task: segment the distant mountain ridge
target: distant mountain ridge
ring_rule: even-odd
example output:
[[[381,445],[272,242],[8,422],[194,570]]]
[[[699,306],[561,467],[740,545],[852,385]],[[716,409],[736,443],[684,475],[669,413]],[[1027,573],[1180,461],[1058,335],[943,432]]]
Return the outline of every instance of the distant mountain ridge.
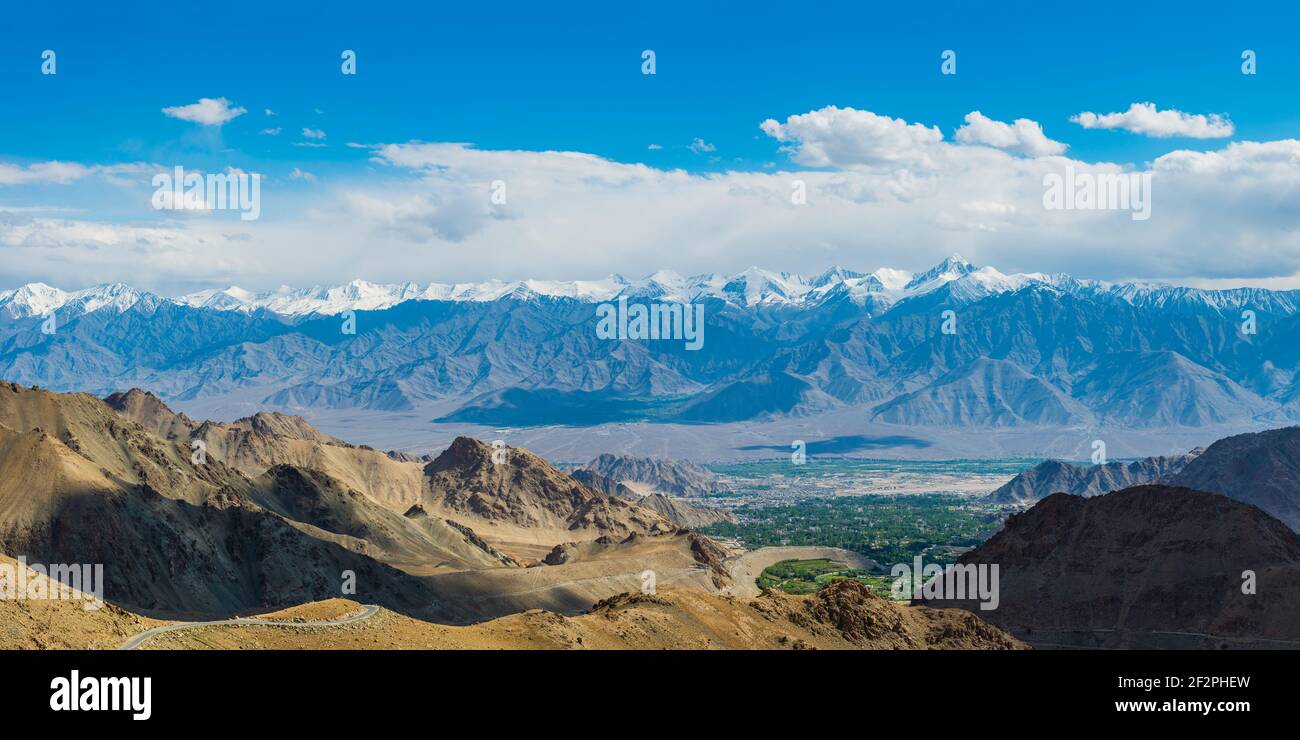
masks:
[[[1198,448],[1184,455],[1151,457],[1129,462],[1114,461],[1099,465],[1081,466],[1057,460],[1047,460],[1029,470],[1019,474],[989,495],[986,500],[996,504],[1032,503],[1056,493],[1087,497],[1100,495],[1134,486],[1155,483],[1180,472],[1203,451]]]
[[[436,421],[490,426],[589,425],[615,422],[730,423],[857,409],[872,423],[938,428],[1083,427],[1155,428],[1264,427],[1300,418],[1300,291],[1210,290],[1133,283],[1115,284],[1036,273],[1009,275],[953,257],[920,274],[882,268],[870,273],[835,267],[813,278],[752,268],[733,276],[659,273],[634,281],[616,275],[601,281],[526,281],[424,286],[367,284],[256,294],[233,289],[170,299],[115,284],[71,293],[36,284],[0,293],[0,378],[60,390],[88,390],[104,396],[139,385],[170,403],[230,399],[288,410],[327,409],[416,412],[437,405]],[[679,340],[603,340],[596,335],[596,303],[618,297],[639,301],[690,301],[704,304],[705,342],[699,351],[687,351]]]
[[[675,496],[706,496],[727,490],[716,474],[698,465],[688,462],[605,453],[584,465],[584,469],[621,484],[636,483],[645,484],[660,492]]]
[[[1057,493],[1090,497],[1135,486],[1157,484],[1215,493],[1257,507],[1300,533],[1300,425],[1231,436],[1181,455],[1151,457],[1130,462],[1113,461],[1103,465],[1081,466],[1057,460],[1047,460],[1020,474],[990,494],[985,501],[1000,504],[1030,504]]]
[[[590,488],[631,501],[654,511],[678,526],[693,529],[717,523],[736,523],[736,517],[729,512],[721,509],[690,504],[674,496],[665,495],[657,485],[648,493],[640,492],[619,481],[600,475],[587,467],[571,471],[571,476]]]

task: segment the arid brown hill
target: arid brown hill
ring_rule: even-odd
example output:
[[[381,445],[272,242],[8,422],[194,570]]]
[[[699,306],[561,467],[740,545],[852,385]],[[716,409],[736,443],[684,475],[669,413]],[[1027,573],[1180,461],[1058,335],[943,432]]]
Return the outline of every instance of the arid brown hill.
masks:
[[[206,456],[217,459],[251,478],[256,478],[275,465],[289,464],[326,473],[343,484],[400,513],[419,500],[423,486],[421,464],[365,447],[353,445],[318,431],[300,417],[264,411],[228,424],[209,421],[198,423],[173,411],[149,392],[133,389],[110,396],[104,401],[122,416],[167,440],[191,446],[201,441]]]
[[[459,568],[499,566],[502,560],[444,522],[415,522],[390,511],[323,472],[279,465],[253,480],[214,455],[196,463],[188,443],[163,439],[91,395],[53,393],[0,383],[0,552],[32,562],[104,564],[107,599],[135,609],[211,614],[298,603],[341,595],[344,571],[355,573],[356,596],[404,610],[418,609],[434,600],[422,582],[392,566],[410,558],[426,564],[450,563]],[[176,423],[152,426],[162,432]]]
[[[1033,644],[1123,647],[1256,647],[1281,646],[1266,640],[1300,641],[1300,538],[1279,521],[1255,507],[1215,494],[1168,486],[1141,486],[1090,498],[1055,493],[1024,513],[1011,516],[1000,533],[959,559],[960,564],[998,565],[1000,577],[999,606],[982,612],[975,602],[927,601],[929,605],[965,607]],[[1242,593],[1247,571],[1255,573],[1254,594]]]
[[[606,535],[620,538],[632,533],[666,535],[678,527],[654,511],[588,487],[527,450],[510,447],[495,448],[480,441],[461,436],[423,469],[426,477],[425,504],[433,511],[466,524],[509,554],[538,560],[558,542],[591,539]]]
[[[902,606],[876,597],[856,581],[844,580],[810,596],[794,596],[770,590],[754,600],[744,600],[672,586],[660,589],[657,594],[625,593],[601,600],[584,614],[566,615],[536,609],[466,626],[434,624],[382,609],[370,618],[339,628],[212,627],[161,634],[146,642],[142,649],[591,649],[616,650],[699,649],[789,650],[806,649],[941,649],[1006,650],[1026,647],[1008,634],[967,612]],[[158,623],[108,607],[100,612],[84,612],[76,602],[47,602],[29,613],[0,604],[0,648],[47,647],[110,648]],[[276,620],[329,620],[359,613],[358,602],[335,599],[292,608],[266,616]]]

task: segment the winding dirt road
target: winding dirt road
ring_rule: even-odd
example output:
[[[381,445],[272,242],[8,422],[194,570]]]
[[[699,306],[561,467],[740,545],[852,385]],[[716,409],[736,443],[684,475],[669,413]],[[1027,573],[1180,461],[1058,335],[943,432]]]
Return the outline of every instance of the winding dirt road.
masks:
[[[153,628],[134,636],[120,646],[119,650],[132,650],[153,637],[164,633],[213,626],[261,626],[284,627],[335,627],[345,625],[368,619],[379,611],[379,605],[364,605],[364,609],[359,613],[335,620],[293,621],[287,620],[273,620],[253,618],[236,618],[236,619],[181,623]]]

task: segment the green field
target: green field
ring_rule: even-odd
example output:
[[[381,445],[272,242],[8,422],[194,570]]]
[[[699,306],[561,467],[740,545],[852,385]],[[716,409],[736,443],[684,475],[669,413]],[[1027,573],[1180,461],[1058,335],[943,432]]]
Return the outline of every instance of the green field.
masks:
[[[760,588],[776,588],[788,593],[798,595],[814,593],[835,580],[851,578],[868,585],[874,593],[883,598],[890,598],[891,578],[883,576],[872,576],[859,569],[851,569],[827,559],[785,560],[767,567],[755,581]]]
[[[954,562],[962,550],[980,544],[1001,527],[1006,512],[962,496],[947,494],[902,495],[804,499],[787,504],[745,505],[734,509],[740,522],[716,524],[702,529],[706,534],[738,540],[750,548],[769,546],[835,546],[861,553],[888,568],[897,563],[911,563],[914,556],[923,552],[927,561],[941,564]]]

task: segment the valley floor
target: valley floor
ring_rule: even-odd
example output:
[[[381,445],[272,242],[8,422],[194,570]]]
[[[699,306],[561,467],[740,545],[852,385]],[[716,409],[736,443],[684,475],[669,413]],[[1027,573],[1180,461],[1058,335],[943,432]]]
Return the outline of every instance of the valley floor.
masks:
[[[988,429],[908,426],[871,422],[867,407],[836,410],[815,415],[763,421],[714,424],[615,423],[586,427],[551,426],[523,428],[500,428],[471,424],[438,424],[431,422],[451,409],[443,405],[434,404],[407,412],[388,412],[353,409],[331,410],[289,408],[282,411],[306,417],[315,427],[355,443],[416,454],[437,453],[459,435],[485,440],[504,439],[509,445],[527,448],[551,462],[585,462],[602,453],[706,462],[789,458],[794,440],[804,440],[810,460],[821,454],[872,458],[926,460],[1025,457],[1089,460],[1094,439],[1105,440],[1110,458],[1131,458],[1182,453],[1230,435],[1283,426],[1283,422],[1199,427],[1139,429],[1080,427],[1017,427]],[[266,408],[259,398],[231,397],[173,402],[173,406],[195,418],[229,420]]]

